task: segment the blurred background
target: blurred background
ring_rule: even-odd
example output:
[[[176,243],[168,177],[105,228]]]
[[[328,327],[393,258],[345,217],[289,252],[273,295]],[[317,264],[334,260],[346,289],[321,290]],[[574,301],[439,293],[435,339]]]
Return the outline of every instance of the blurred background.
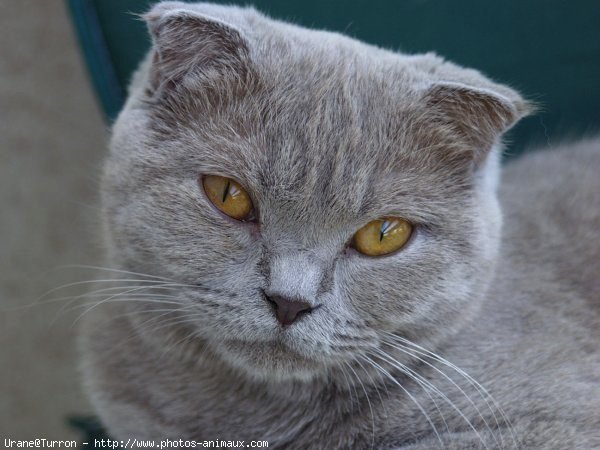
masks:
[[[93,272],[59,267],[71,264],[102,265],[97,228],[97,184],[110,124],[122,106],[129,77],[149,45],[144,25],[135,14],[148,10],[148,0],[0,0],[0,241],[0,438],[20,439],[42,437],[60,439],[77,437],[65,419],[72,415],[84,415],[91,411],[82,393],[77,369],[76,320],[82,310],[61,309],[65,302],[40,302],[41,295],[63,284],[93,277]],[[250,3],[273,16],[311,27],[335,30],[381,46],[413,53],[433,50],[455,62],[480,69],[493,78],[517,88],[542,107],[539,114],[522,122],[509,135],[508,158],[531,147],[557,143],[566,138],[597,133],[600,119],[600,3],[590,0],[541,0],[496,2],[439,0],[299,0],[295,1],[257,0]],[[76,288],[65,294],[49,293],[48,299],[84,291]]]
[[[65,3],[57,0],[0,0],[0,359],[0,447],[5,439],[45,438],[64,439],[75,436],[66,426],[66,415],[90,410],[82,397],[76,366],[75,329],[71,326],[78,314],[77,310],[63,314],[55,321],[60,305],[53,304],[23,308],[54,287],[73,280],[75,276],[67,271],[54,269],[65,264],[99,263],[94,230],[97,174],[105,146],[107,127],[88,78]]]

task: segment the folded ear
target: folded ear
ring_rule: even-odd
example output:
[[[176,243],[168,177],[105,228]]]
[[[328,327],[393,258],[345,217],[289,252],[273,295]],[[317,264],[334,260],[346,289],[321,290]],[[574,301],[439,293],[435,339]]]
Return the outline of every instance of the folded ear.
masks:
[[[150,72],[151,90],[161,91],[189,81],[200,82],[216,76],[222,76],[227,73],[239,76],[244,70],[248,52],[247,43],[239,30],[221,20],[200,13],[181,2],[164,2],[158,4],[149,12],[142,17],[146,20],[153,42],[153,57]]]
[[[533,106],[524,100],[514,91],[503,86],[497,91],[487,87],[483,88],[470,86],[464,83],[439,81],[434,83],[426,90],[425,97],[428,110],[434,115],[436,121],[458,136],[468,146],[473,162],[477,165],[482,161],[503,132],[507,131],[511,127],[519,120],[533,111]]]

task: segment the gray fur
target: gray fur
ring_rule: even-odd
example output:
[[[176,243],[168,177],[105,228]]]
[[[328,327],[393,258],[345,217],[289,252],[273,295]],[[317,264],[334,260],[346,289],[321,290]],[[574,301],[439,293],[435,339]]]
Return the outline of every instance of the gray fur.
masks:
[[[504,228],[497,191],[501,134],[531,109],[516,92],[431,54],[410,56],[379,49],[334,33],[309,30],[269,19],[252,9],[171,2],[159,4],[146,16],[155,46],[133,81],[128,102],[115,124],[102,186],[105,239],[110,267],[172,279],[184,285],[137,291],[170,297],[139,298],[127,293],[108,299],[85,315],[82,340],[83,372],[90,395],[110,433],[116,438],[269,440],[269,448],[438,448],[495,448],[600,448],[600,394],[598,249],[600,141],[588,141],[569,149],[533,154],[507,167],[499,197],[504,211]],[[416,232],[403,250],[390,256],[369,259],[346,247],[354,232],[371,220],[388,215],[402,216],[416,225]],[[239,224],[216,213],[197,184],[202,173],[235,177],[251,194],[259,213],[259,224]],[[320,308],[283,330],[260,293],[299,297]],[[386,344],[391,333],[439,354],[480,382],[494,398],[482,396],[466,377],[410,345],[409,350]]]

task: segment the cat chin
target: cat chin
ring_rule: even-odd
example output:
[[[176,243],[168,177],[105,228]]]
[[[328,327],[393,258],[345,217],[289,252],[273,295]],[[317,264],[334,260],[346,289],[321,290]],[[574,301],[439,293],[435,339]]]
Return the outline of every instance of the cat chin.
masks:
[[[326,375],[328,366],[325,361],[299,354],[291,349],[281,342],[277,341],[271,341],[256,343],[251,343],[239,340],[220,341],[216,346],[215,351],[226,363],[247,376],[258,381],[313,381]]]

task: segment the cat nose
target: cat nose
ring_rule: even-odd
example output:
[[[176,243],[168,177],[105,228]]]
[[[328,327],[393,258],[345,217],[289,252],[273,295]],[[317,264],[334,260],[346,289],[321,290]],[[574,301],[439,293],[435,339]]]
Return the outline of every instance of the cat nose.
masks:
[[[270,296],[265,294],[265,298],[271,306],[278,321],[283,327],[290,325],[304,315],[310,313],[314,308],[307,302],[297,299],[292,299],[277,295]]]

